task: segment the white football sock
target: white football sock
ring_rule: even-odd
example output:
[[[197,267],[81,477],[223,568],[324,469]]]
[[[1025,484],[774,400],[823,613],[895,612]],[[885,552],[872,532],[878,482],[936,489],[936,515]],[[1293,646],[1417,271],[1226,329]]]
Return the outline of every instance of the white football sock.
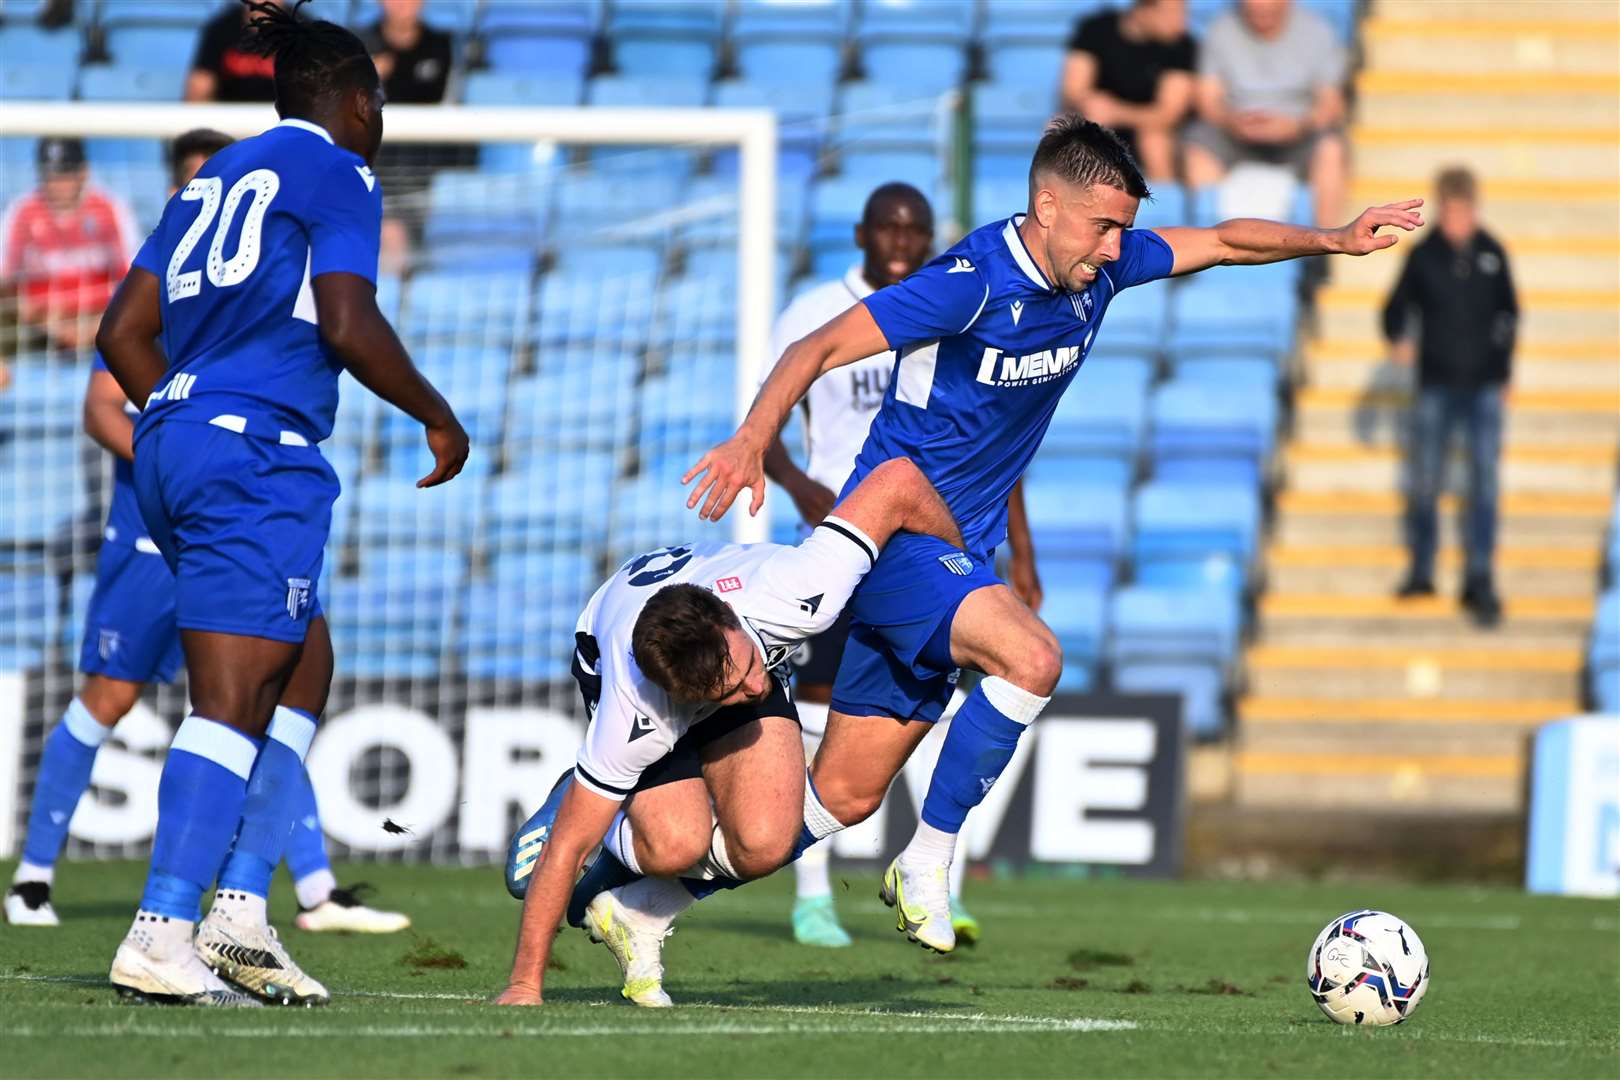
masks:
[[[707,881],[722,877],[738,880],[746,880],[733,867],[722,831],[717,822],[713,828],[710,848],[706,855],[686,871],[681,872],[680,877]]]
[[[306,910],[312,909],[327,901],[337,884],[335,877],[329,868],[322,868],[306,875],[295,882],[295,891],[299,906]]]
[[[952,863],[957,840],[957,834],[944,832],[920,820],[912,839],[898,857],[910,866],[926,867]]]
[[[958,834],[954,855],[949,871],[949,894],[954,899],[960,899],[967,861],[965,834]]]
[[[831,896],[829,870],[829,846],[818,843],[807,849],[794,864],[797,899],[807,899]]]
[[[166,916],[139,909],[127,936],[143,952],[153,959],[164,961],[180,958],[192,949],[195,924],[191,921]]]
[[[633,837],[633,830],[627,814],[621,810],[615,816],[602,842],[602,846],[629,870],[639,874],[643,872],[635,855]]]
[[[210,915],[217,911],[223,917],[233,922],[254,927],[262,927],[267,925],[267,902],[265,898],[240,890],[219,889],[216,893],[210,909]]]
[[[695,902],[691,892],[676,879],[646,877],[612,890],[611,894],[622,908],[658,930],[666,928],[685,910]]]
[[[821,801],[808,769],[806,775],[804,810],[804,823],[815,839],[819,841],[833,834],[844,830],[847,826],[834,817]]]
[[[54,878],[54,867],[48,867],[36,865],[24,860],[19,863],[14,874],[13,884],[34,883],[42,883],[48,886],[53,884]]]

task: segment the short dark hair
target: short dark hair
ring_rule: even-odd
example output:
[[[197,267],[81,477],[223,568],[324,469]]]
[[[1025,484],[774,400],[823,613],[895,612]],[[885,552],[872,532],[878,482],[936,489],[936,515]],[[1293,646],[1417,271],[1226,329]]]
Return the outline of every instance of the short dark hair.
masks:
[[[1470,202],[1477,201],[1477,181],[1473,172],[1464,166],[1452,166],[1441,171],[1437,177],[1436,186],[1438,198],[1442,200],[1455,199]]]
[[[170,147],[169,162],[172,183],[177,188],[183,186],[188,179],[185,174],[186,164],[189,159],[195,156],[211,157],[235,141],[232,137],[212,129],[198,128],[187,131],[176,137]]]
[[[646,602],[632,630],[632,654],[641,672],[675,698],[690,701],[706,700],[724,685],[731,656],[724,631],[741,626],[732,608],[707,589],[690,583],[663,587]]]
[[[932,221],[933,213],[931,204],[925,195],[913,185],[900,181],[893,181],[881,185],[872,191],[864,205],[861,220],[862,225],[869,225],[882,206],[892,202],[909,202],[913,208],[923,213]]]
[[[309,119],[322,104],[352,90],[373,91],[381,84],[374,64],[362,41],[353,32],[333,22],[304,18],[299,12],[309,0],[298,0],[290,7],[283,7],[269,0],[240,0],[250,13],[244,44],[249,50],[274,59],[276,108],[281,115]]]
[[[1151,198],[1151,193],[1136,162],[1119,138],[1110,130],[1075,113],[1066,113],[1053,118],[1046,126],[1031,163],[1029,178],[1032,198],[1039,174],[1050,172],[1072,184],[1083,187],[1099,184],[1114,187],[1137,199]]]

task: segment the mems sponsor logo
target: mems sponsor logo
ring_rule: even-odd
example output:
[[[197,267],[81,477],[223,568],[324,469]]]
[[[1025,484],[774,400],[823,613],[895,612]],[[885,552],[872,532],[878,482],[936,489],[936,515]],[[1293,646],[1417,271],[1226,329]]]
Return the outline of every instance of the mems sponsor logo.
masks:
[[[984,348],[976,379],[978,383],[994,386],[1027,386],[1050,382],[1067,374],[1079,364],[1084,352],[1085,343],[1078,345],[1063,346],[1022,354],[1013,354],[991,347]]]

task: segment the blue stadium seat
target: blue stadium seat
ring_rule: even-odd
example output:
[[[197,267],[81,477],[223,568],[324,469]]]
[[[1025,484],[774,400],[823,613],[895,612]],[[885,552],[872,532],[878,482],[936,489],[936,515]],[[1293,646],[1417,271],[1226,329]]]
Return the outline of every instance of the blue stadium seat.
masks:
[[[1022,155],[1026,169],[1041,128],[1056,109],[1056,84],[1033,85],[1015,80],[1005,81],[992,74],[992,80],[973,86],[974,142],[977,151],[996,150]]]
[[[547,78],[556,78],[585,75],[591,63],[591,44],[587,37],[566,33],[521,33],[513,31],[495,34],[486,39],[485,60],[496,71],[519,73],[546,73]]]
[[[862,69],[867,79],[915,98],[941,94],[960,86],[966,73],[967,57],[964,47],[958,42],[950,40],[925,40],[909,33],[893,37],[874,37],[864,41],[862,49]]]
[[[1084,583],[1070,584],[1047,577],[1043,580],[1044,594],[1042,616],[1057,637],[1063,653],[1063,667],[1057,689],[1067,692],[1084,693],[1095,689],[1098,663],[1102,655],[1106,636],[1107,586],[1097,587]],[[1043,575],[1047,568],[1043,560]]]
[[[1098,11],[1115,5],[1112,0],[1018,0],[1011,3],[989,3],[985,5],[984,22],[980,35],[982,41],[989,46],[1010,42],[1051,42],[1062,45],[1068,38],[1075,22]]]
[[[1298,307],[1291,277],[1261,268],[1244,266],[1208,270],[1177,286],[1172,295],[1172,325],[1169,347],[1173,357],[1225,354],[1253,355],[1259,353],[1282,357],[1292,349]]]
[[[1115,688],[1124,692],[1171,692],[1183,695],[1183,713],[1190,730],[1199,735],[1213,735],[1222,730],[1224,715],[1221,699],[1230,666],[1236,652],[1242,617],[1236,599],[1227,592],[1133,586],[1116,591],[1111,602],[1108,654]]]
[[[500,243],[537,244],[544,232],[550,196],[546,173],[489,174],[446,169],[435,173],[430,184],[428,213],[424,223],[424,242],[429,246]]]
[[[179,101],[183,88],[184,69],[143,66],[109,65],[98,64],[85,66],[79,74],[78,99],[86,101]]]
[[[1058,402],[1043,447],[1054,452],[1085,454],[1118,459],[1127,469],[1135,461],[1142,443],[1148,412],[1147,382],[1152,372],[1145,362],[1121,362],[1085,366]]]
[[[188,70],[196,48],[198,30],[196,26],[151,24],[125,24],[108,30],[105,39],[107,51],[115,62],[128,65],[138,64],[181,72]]]
[[[766,37],[737,42],[735,60],[738,70],[746,81],[760,84],[771,83],[795,86],[830,87],[837,82],[844,65],[842,46],[831,40],[807,40],[793,36],[784,38]]]
[[[671,456],[644,469],[640,474],[617,487],[613,493],[612,523],[608,543],[610,562],[615,566],[636,555],[677,543],[704,540],[730,540],[730,522],[703,522],[685,508],[679,477],[698,455],[690,452]]]
[[[1275,443],[1278,405],[1274,394],[1254,395],[1248,388],[1215,386],[1204,382],[1175,379],[1158,388],[1151,401],[1152,431],[1150,438],[1154,475],[1161,479],[1246,483],[1257,487]]]
[[[0,571],[0,662],[8,671],[20,671],[38,667],[43,663],[45,651],[57,632],[59,603],[56,577],[40,572],[7,570]]]
[[[702,107],[707,101],[709,84],[707,78],[699,75],[644,73],[637,71],[629,74],[596,76],[587,83],[586,104],[611,107]]]
[[[722,108],[768,108],[777,113],[779,138],[784,145],[815,144],[825,136],[828,117],[832,110],[833,86],[830,82],[812,83],[801,86],[793,83],[728,79],[714,85],[714,106]]]
[[[484,3],[478,13],[476,27],[479,33],[490,38],[513,33],[550,33],[588,38],[599,27],[601,16],[601,0],[549,0],[545,3]]]
[[[872,37],[931,37],[950,41],[958,45],[964,45],[974,28],[976,5],[955,0],[867,0],[861,5],[856,34],[863,43]]]
[[[65,85],[71,88],[78,66],[83,43],[76,29],[69,28],[50,30],[32,26],[9,23],[0,27],[0,71],[22,66],[59,72]],[[182,63],[189,63],[188,55]]]
[[[584,82],[579,73],[574,72],[564,75],[483,70],[468,73],[463,84],[463,100],[467,105],[558,106],[575,106],[581,103]]]
[[[0,506],[26,508],[26,512],[0,514],[0,549],[41,546],[62,534],[88,507],[84,466],[88,446],[76,432],[49,431],[23,440],[0,440]],[[71,415],[77,417],[77,406]]]
[[[697,346],[715,347],[731,342],[735,338],[736,302],[734,282],[714,277],[698,277],[689,274],[665,283],[659,291],[658,308],[653,335],[654,342],[664,345],[685,343]]]
[[[126,170],[165,170],[164,154],[162,142],[155,138],[124,138],[100,137],[85,140],[87,158],[93,169],[99,172],[109,172],[116,175]]]
[[[474,476],[461,476],[451,483],[428,489],[415,488],[414,479],[382,476],[362,478],[356,489],[355,538],[361,546],[381,545],[406,541],[417,544],[460,545],[472,536],[485,486]]]
[[[570,343],[594,343],[607,348],[639,348],[649,340],[654,312],[657,276],[647,273],[623,273],[600,277],[561,270],[545,275],[540,286],[533,336],[542,349]]]
[[[658,76],[705,82],[711,81],[716,69],[716,42],[709,37],[678,36],[670,32],[649,31],[616,35],[614,43],[615,70],[626,76]]]
[[[611,450],[627,437],[629,426],[625,419],[635,414],[635,382],[640,362],[626,354],[581,351],[575,354],[549,352],[543,359],[541,373],[514,381],[510,394],[505,445],[510,458],[519,462],[549,448]]]
[[[47,435],[71,437],[79,433],[83,398],[89,375],[88,365],[62,363],[45,354],[24,353],[11,358],[11,386],[0,398],[0,446],[14,438],[21,442]]]
[[[9,61],[0,64],[0,100],[14,101],[27,100],[65,100],[71,97],[76,71],[75,67],[57,67]],[[31,179],[31,170],[21,175]]]
[[[678,189],[698,167],[698,151],[664,146],[615,146],[596,148],[590,151],[586,166],[588,171],[604,178],[650,182],[660,186]]]
[[[1111,299],[1104,317],[1104,329],[1100,331],[1093,347],[1093,355],[1101,357],[1131,356],[1155,359],[1162,353],[1169,331],[1170,283],[1164,279],[1125,289]]]
[[[224,6],[218,3],[208,4],[193,0],[95,0],[96,15],[101,26],[108,29],[132,25],[151,25],[187,28],[195,34],[202,21],[215,15]],[[91,0],[80,0],[79,7],[91,7]]]
[[[932,97],[910,98],[896,94],[893,87],[865,80],[846,85],[842,91],[841,114],[837,122],[839,144],[846,155],[856,150],[907,150],[936,156],[943,140],[938,123],[940,116],[937,99]]]
[[[1278,370],[1274,361],[1268,357],[1219,357],[1203,359],[1183,358],[1174,371],[1178,384],[1197,384],[1228,388],[1248,397],[1252,400],[1275,394],[1278,382]]]
[[[1061,468],[1061,459],[1044,457],[1037,470],[1025,478],[1024,495],[1034,545],[1043,563],[1051,559],[1069,565],[1069,579],[1105,589],[1112,583],[1130,533],[1125,488],[1097,484],[1088,476],[1072,475]]]
[[[1140,202],[1134,225],[1136,229],[1149,229],[1165,227],[1184,226],[1191,223],[1187,194],[1182,186],[1173,182],[1153,185],[1153,198]]]
[[[925,191],[930,190],[942,170],[939,153],[931,150],[909,151],[870,151],[858,149],[842,154],[842,167],[845,178],[866,186],[868,192],[880,184],[896,181],[904,181]]]
[[[852,5],[850,0],[738,0],[731,33],[734,41],[744,41],[762,34],[795,37],[801,39],[822,38],[833,42],[841,39],[849,27]]]
[[[405,299],[403,324],[406,334],[414,338],[460,338],[488,345],[510,344],[524,336],[529,323],[530,283],[528,274],[511,272],[495,274],[446,271],[431,271],[417,274],[410,281]]]
[[[599,242],[604,220],[613,221],[622,216],[628,207],[665,208],[675,205],[685,177],[659,174],[614,175],[594,170],[570,170],[559,177],[555,184],[555,232],[557,236],[591,236],[593,242]]]
[[[600,544],[606,537],[609,519],[622,487],[616,480],[618,469],[614,451],[565,451],[538,454],[515,463],[513,469],[489,481],[484,536],[491,549],[531,550],[548,547],[580,547]]]
[[[456,635],[456,646],[469,677],[530,682],[562,682],[568,678],[573,649],[575,624],[591,594],[592,586],[567,587],[559,583],[537,588],[507,581],[489,581],[472,584],[465,592],[462,631]]]
[[[1241,593],[1258,541],[1260,510],[1258,493],[1252,486],[1191,484],[1156,481],[1143,485],[1133,496],[1134,537],[1132,543],[1132,559],[1138,581],[1175,587],[1219,588],[1235,595]]]
[[[993,79],[1000,85],[1027,89],[1037,93],[1044,92],[1051,101],[1059,84],[1066,55],[1063,39],[1059,36],[1043,42],[1013,41],[987,46],[987,65]]]
[[[579,244],[566,246],[558,251],[553,271],[579,277],[604,278],[618,276],[630,276],[642,279],[656,277],[662,266],[664,254],[658,246],[643,244],[615,244],[591,245]]]
[[[660,0],[660,3],[616,3],[610,9],[608,33],[616,39],[627,34],[655,38],[661,35],[688,35],[714,41],[718,40],[728,5],[726,0]]]

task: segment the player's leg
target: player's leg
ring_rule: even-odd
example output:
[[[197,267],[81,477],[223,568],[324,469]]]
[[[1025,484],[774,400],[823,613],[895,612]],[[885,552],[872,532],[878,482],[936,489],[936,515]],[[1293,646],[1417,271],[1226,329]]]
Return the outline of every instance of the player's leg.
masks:
[[[71,818],[90,781],[97,752],[119,719],[134,706],[142,684],[91,674],[46,739],[38,769],[22,855],[3,904],[6,922],[21,926],[57,926],[59,921],[51,901],[55,864],[65,842]]]
[[[851,946],[852,939],[840,923],[832,893],[829,873],[830,845],[816,844],[805,850],[793,864],[795,883],[795,900],[791,915],[792,932],[797,942],[808,946],[835,948]],[[830,683],[804,683],[795,688],[795,704],[800,716],[804,754],[807,760],[813,760],[819,749],[826,731],[832,687]]]
[[[1440,388],[1419,389],[1412,406],[1408,431],[1405,528],[1409,554],[1408,576],[1398,592],[1403,597],[1433,595],[1434,565],[1438,539],[1437,500],[1443,485],[1444,469],[1449,432],[1447,392]]]
[[[1465,567],[1462,600],[1480,626],[1493,626],[1501,617],[1501,604],[1493,580],[1493,563],[1497,523],[1498,477],[1503,415],[1501,388],[1485,387],[1467,392],[1459,406],[1464,415],[1468,449],[1468,497],[1464,531]]]

